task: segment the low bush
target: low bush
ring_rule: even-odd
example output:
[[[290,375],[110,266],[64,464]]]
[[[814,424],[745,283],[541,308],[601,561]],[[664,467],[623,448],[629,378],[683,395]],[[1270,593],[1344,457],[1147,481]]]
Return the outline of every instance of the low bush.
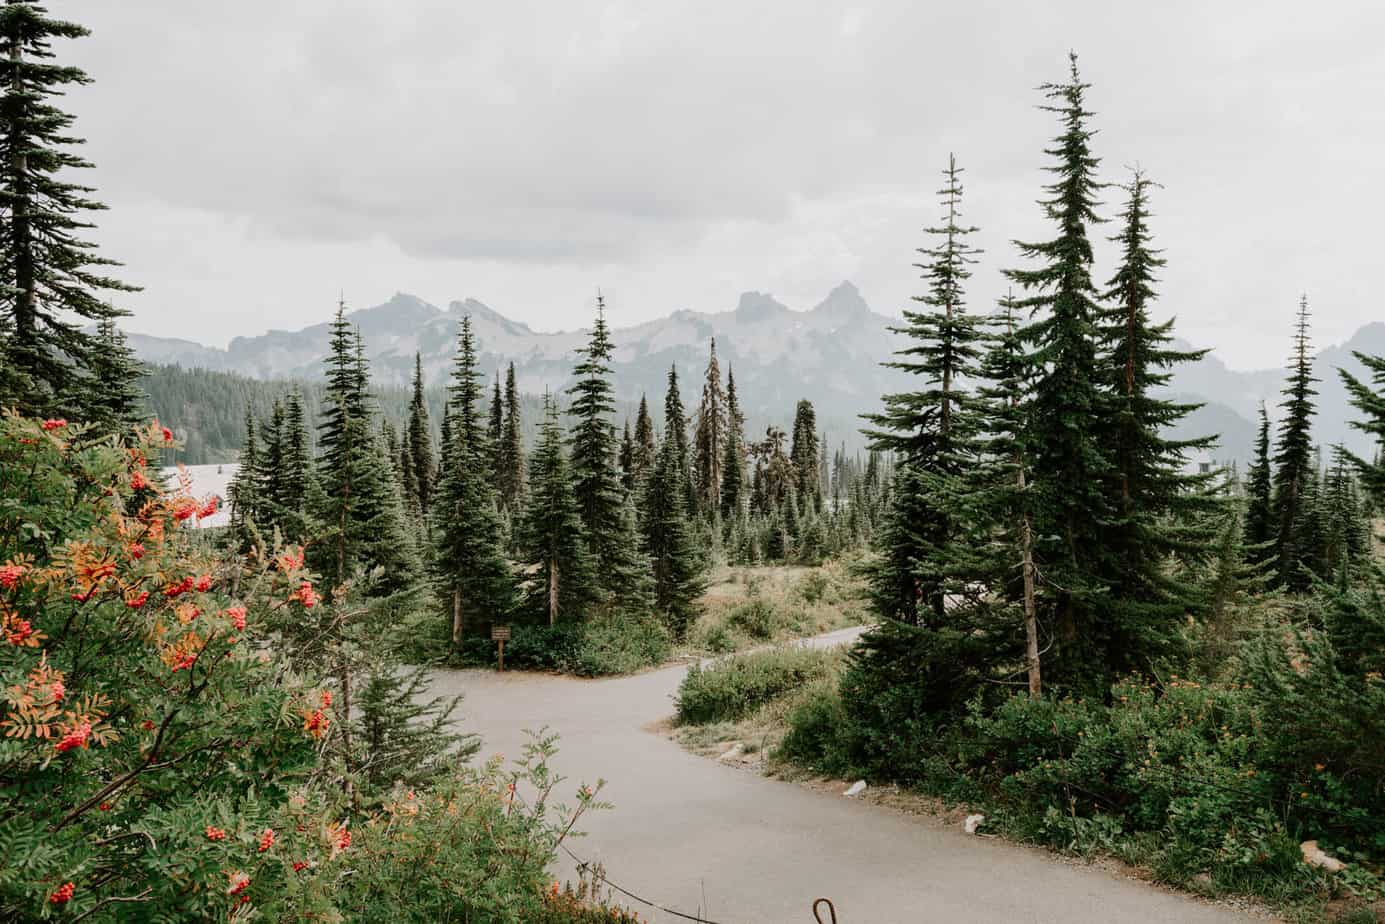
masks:
[[[849,757],[850,746],[844,739],[850,729],[835,678],[826,678],[811,685],[790,709],[787,718],[788,730],[775,753],[777,757],[828,775],[839,776],[848,775],[852,769]]]
[[[620,614],[597,616],[582,626],[580,646],[573,669],[575,673],[590,676],[632,673],[664,662],[671,654],[673,642],[671,634],[665,624],[651,617]]]
[[[755,597],[743,602],[730,611],[726,622],[732,627],[738,629],[751,639],[765,641],[773,638],[778,631],[789,622],[779,608],[772,602],[763,598]]]
[[[811,683],[833,675],[841,662],[841,655],[834,651],[795,647],[732,656],[705,666],[693,665],[680,685],[676,700],[678,721],[685,724],[702,724],[743,718],[778,697]]]
[[[672,652],[672,639],[667,627],[652,618],[621,614],[602,614],[584,623],[560,622],[556,626],[513,624],[511,639],[505,644],[506,669],[561,672],[590,676],[630,673],[663,663]],[[458,659],[466,666],[494,667],[497,661],[497,644],[484,636],[465,638]]]

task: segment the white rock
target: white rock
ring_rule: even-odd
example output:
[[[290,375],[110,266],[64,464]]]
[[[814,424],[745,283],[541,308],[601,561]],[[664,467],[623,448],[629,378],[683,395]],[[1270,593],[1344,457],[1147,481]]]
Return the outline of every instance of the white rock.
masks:
[[[717,760],[721,762],[725,762],[738,759],[744,754],[744,745],[738,741],[737,743],[720,755]]]
[[[1302,842],[1300,847],[1305,863],[1333,872],[1338,872],[1346,868],[1346,864],[1338,859],[1327,854],[1320,849],[1316,840]]]
[[[964,831],[968,834],[976,834],[978,829],[985,821],[985,814],[973,814],[966,817],[964,821]]]
[[[855,797],[867,789],[867,783],[863,780],[857,780],[842,794],[847,797]]]

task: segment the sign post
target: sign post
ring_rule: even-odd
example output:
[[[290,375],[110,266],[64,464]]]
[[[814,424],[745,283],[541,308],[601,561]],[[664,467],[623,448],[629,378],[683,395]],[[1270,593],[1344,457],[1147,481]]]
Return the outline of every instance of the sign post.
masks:
[[[511,635],[511,629],[509,625],[493,625],[491,629],[491,638],[498,644],[498,671],[503,673],[504,667],[504,646],[506,641],[510,639]]]

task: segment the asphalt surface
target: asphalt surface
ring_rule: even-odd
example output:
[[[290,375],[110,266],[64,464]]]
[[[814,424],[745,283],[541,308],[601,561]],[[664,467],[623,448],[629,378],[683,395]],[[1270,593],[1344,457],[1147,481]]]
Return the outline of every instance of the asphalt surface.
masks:
[[[568,844],[580,857],[603,863],[608,879],[655,903],[719,924],[774,922],[812,924],[812,900],[822,895],[834,901],[839,924],[910,922],[981,922],[1229,924],[1259,919],[1090,867],[1065,863],[1042,851],[964,834],[956,825],[905,816],[885,808],[775,780],[691,754],[647,728],[673,714],[672,697],[686,669],[676,666],[625,678],[592,680],[514,672],[440,671],[433,677],[433,693],[464,694],[461,726],[484,737],[482,755],[519,756],[527,730],[547,727],[563,736],[553,766],[566,777],[567,799],[581,782],[608,781],[602,795],[616,808],[587,816],[580,825],[588,834]],[[626,899],[642,919],[662,924],[683,919]],[[817,645],[845,643],[860,630],[846,630],[811,641]],[[572,862],[564,859],[559,875],[571,876]]]

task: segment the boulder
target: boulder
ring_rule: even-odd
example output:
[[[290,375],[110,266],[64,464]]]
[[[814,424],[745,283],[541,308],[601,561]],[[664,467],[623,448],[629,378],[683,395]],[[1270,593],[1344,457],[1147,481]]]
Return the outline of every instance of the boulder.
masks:
[[[1305,862],[1313,866],[1324,869],[1330,872],[1338,872],[1346,868],[1346,864],[1338,859],[1327,854],[1320,849],[1316,840],[1302,842],[1300,848]]]

